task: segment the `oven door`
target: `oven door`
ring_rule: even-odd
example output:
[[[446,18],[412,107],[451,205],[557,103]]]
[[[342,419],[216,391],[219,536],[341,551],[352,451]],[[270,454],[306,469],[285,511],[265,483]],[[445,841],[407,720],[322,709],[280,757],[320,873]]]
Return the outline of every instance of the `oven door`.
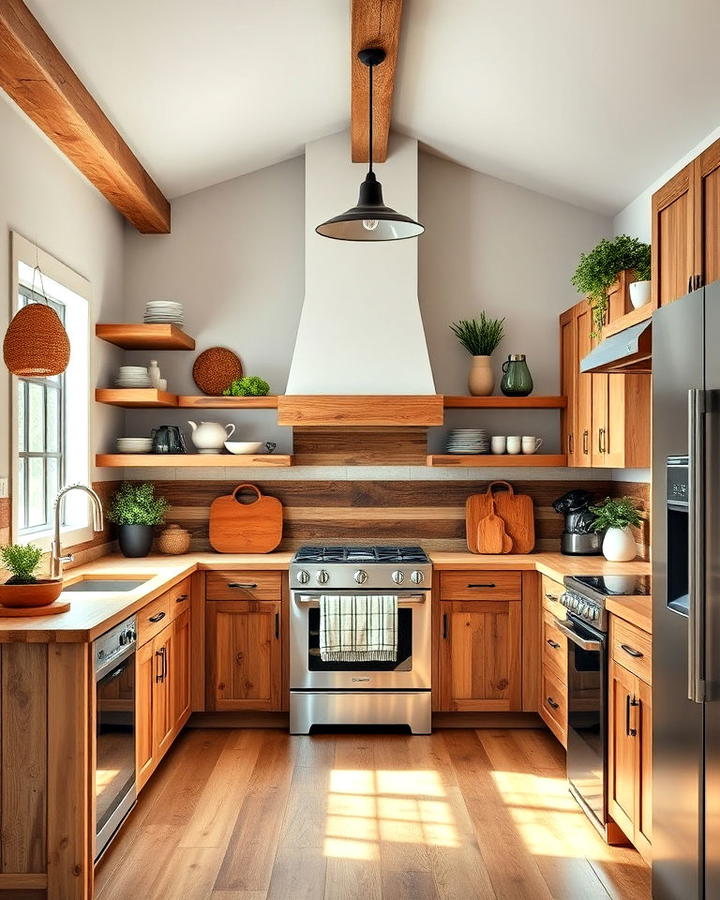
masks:
[[[95,778],[96,838],[95,859],[100,856],[121,823],[134,804],[136,796],[135,717],[135,649],[133,645],[128,651],[96,674],[96,755]]]
[[[607,823],[607,799],[606,795],[607,763],[607,660],[606,635],[575,618],[569,612],[567,622],[557,622],[558,626],[568,639],[568,708],[567,775],[571,790],[599,829]]]
[[[431,684],[430,617],[430,591],[398,591],[398,655],[396,661],[347,662],[324,662],[320,657],[319,643],[320,599],[323,591],[296,591],[291,594],[291,660],[290,683],[291,690],[324,689],[369,689],[429,689]],[[377,594],[379,591],[335,591],[341,595]]]

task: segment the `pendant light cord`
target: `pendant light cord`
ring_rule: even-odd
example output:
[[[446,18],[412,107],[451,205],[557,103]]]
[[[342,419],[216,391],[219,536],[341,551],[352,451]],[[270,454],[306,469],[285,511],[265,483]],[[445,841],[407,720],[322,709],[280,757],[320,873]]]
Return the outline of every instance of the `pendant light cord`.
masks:
[[[369,173],[373,173],[373,72],[374,66],[370,64],[369,69]]]

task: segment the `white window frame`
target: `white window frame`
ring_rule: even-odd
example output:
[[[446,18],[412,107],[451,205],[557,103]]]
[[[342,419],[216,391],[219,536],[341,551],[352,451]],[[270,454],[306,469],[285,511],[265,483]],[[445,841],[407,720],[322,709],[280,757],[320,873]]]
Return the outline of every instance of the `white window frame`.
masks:
[[[66,438],[64,484],[80,482],[88,485],[92,476],[93,394],[91,382],[93,343],[91,333],[93,317],[91,286],[88,280],[16,232],[11,232],[11,283],[10,316],[14,316],[19,304],[20,285],[28,279],[20,277],[21,263],[31,269],[39,264],[50,298],[63,302],[63,289],[75,296],[66,307],[67,329],[71,339],[71,360],[65,375],[66,416],[65,425]],[[52,521],[47,529],[20,534],[19,510],[18,377],[11,376],[11,457],[12,540],[19,543],[31,543],[48,551],[52,538]],[[87,498],[79,492],[74,492],[66,498],[61,534],[65,546],[89,541],[93,537]],[[73,332],[88,334],[84,346],[78,346],[78,339],[73,340]],[[78,297],[86,302],[82,305],[76,302]]]

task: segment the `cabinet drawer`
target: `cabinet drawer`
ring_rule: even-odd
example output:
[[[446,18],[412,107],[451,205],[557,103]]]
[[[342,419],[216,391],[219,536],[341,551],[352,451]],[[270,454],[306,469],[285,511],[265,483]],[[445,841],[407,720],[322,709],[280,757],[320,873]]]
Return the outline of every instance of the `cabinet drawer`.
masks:
[[[233,572],[229,571],[207,572],[206,581],[206,600],[245,600],[274,601],[280,599],[282,577],[288,577],[280,572],[254,571]]]
[[[177,584],[166,593],[168,599],[169,613],[170,619],[174,620],[186,610],[190,608],[190,593],[191,579],[187,578]]]
[[[551,670],[543,669],[542,678],[542,691],[540,701],[540,712],[542,717],[561,742],[565,747],[567,738],[567,688],[553,674]]]
[[[564,585],[552,579],[545,575],[541,575],[541,581],[542,603],[544,609],[551,613],[557,618],[562,620],[566,618],[567,611],[560,601],[560,598],[565,590]]]
[[[647,683],[652,685],[652,638],[648,633],[625,621],[612,615],[611,624],[611,656],[615,661]]]
[[[170,605],[170,592],[166,592],[145,606],[138,614],[138,646],[141,646],[156,635],[172,621]]]
[[[543,656],[542,654],[543,667],[549,669],[563,684],[567,684],[567,639],[553,623],[553,616],[545,611],[543,619],[542,636]]]
[[[522,577],[520,571],[466,571],[464,572],[444,572],[440,574],[440,600],[464,600],[483,599],[504,600],[521,600],[521,591]]]

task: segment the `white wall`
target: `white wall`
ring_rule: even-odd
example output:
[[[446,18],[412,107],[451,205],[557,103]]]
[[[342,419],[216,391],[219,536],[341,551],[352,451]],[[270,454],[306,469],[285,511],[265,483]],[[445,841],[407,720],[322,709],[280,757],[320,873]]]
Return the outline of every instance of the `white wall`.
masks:
[[[5,300],[0,305],[0,334],[4,334],[8,322],[11,303],[9,295],[10,275],[10,230],[17,231],[89,280],[92,286],[92,331],[96,321],[122,321],[123,293],[123,226],[121,216],[47,140],[4,93],[0,91],[0,225],[3,248],[0,252],[0,283],[6,286]],[[4,366],[0,366],[0,447],[0,477],[10,472],[9,423],[9,375]],[[93,404],[95,440],[100,444],[106,443],[118,429],[122,414],[114,409]],[[115,355],[110,347],[93,340],[93,383],[107,379]],[[99,470],[95,479],[113,479],[118,476],[110,470]]]
[[[482,309],[492,317],[505,318],[505,337],[493,359],[499,387],[501,362],[511,353],[526,353],[537,394],[559,394],[559,314],[580,299],[570,282],[580,254],[611,233],[611,219],[423,153],[419,165],[419,213],[427,231],[419,240],[419,296],[437,391],[446,394],[466,394],[469,357],[448,327],[452,321],[477,316]],[[447,416],[448,425],[477,424],[499,434],[537,434],[547,441],[542,451],[559,452],[559,413],[549,411],[495,411],[478,414],[457,412]]]
[[[671,167],[659,176],[635,199],[616,215],[613,222],[613,234],[619,234],[626,233],[640,238],[648,243],[651,243],[651,202],[652,194],[712,143],[720,138],[720,126],[711,132],[699,143],[691,149]]]

